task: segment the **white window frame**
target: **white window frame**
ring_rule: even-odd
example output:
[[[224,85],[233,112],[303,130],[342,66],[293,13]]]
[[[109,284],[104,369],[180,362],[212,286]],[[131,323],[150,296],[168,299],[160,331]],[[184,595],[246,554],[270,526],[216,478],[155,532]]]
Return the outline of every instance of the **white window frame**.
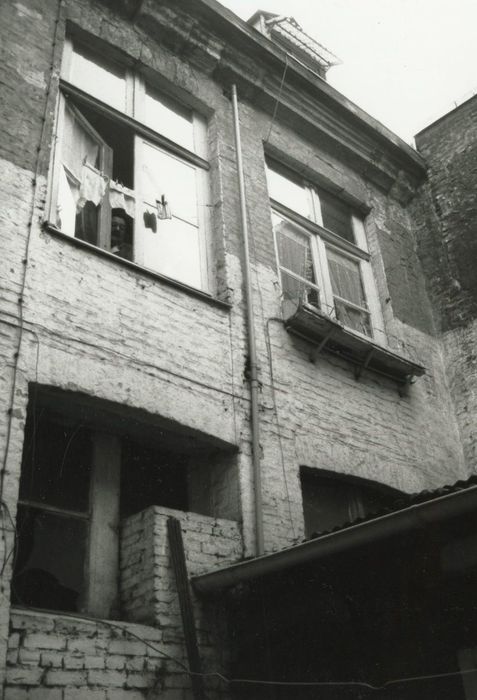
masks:
[[[121,111],[87,92],[89,105],[101,112],[101,107],[107,107],[107,116],[114,122],[115,112],[120,120],[122,113],[128,118],[127,128],[131,129],[134,134],[133,179],[137,188],[138,163],[141,157],[141,142],[150,143],[194,169],[196,178],[197,206],[197,225],[199,241],[199,249],[200,283],[192,285],[178,277],[170,277],[184,284],[196,287],[210,294],[211,281],[209,272],[212,247],[211,238],[209,165],[207,159],[207,119],[196,111],[184,105],[164,91],[162,91],[168,102],[176,103],[179,109],[186,109],[191,116],[194,150],[192,151],[147,124],[145,110],[146,81],[141,74],[124,67],[125,85],[125,108]],[[71,81],[71,71],[74,43],[70,37],[65,42],[61,72],[61,80],[56,121],[55,141],[50,169],[49,186],[48,219],[55,225],[57,216],[58,187],[64,119],[65,95],[84,92]],[[133,192],[135,201],[135,211],[132,261],[140,266],[164,274],[159,270],[149,267],[141,252],[144,248],[143,239],[145,232],[142,225],[141,193],[136,188]],[[107,250],[111,249],[110,228],[110,212],[104,214],[102,210],[108,207],[101,207],[97,247]],[[106,58],[102,64],[106,66],[114,62]],[[92,56],[96,56],[101,66],[101,57],[91,51]],[[158,92],[156,86],[151,84],[152,90]],[[77,45],[82,53],[82,44]],[[162,226],[168,222],[161,221]]]
[[[364,223],[363,219],[350,210],[351,224],[355,242],[351,243],[332,231],[324,227],[319,193],[320,189],[309,182],[290,173],[290,179],[296,184],[300,184],[307,194],[309,209],[306,217],[294,211],[271,196],[270,200],[272,212],[285,220],[289,221],[309,238],[312,259],[316,282],[315,286],[290,271],[281,264],[275,230],[274,231],[274,243],[280,286],[283,294],[281,271],[298,279],[308,286],[319,290],[320,312],[335,318],[335,296],[333,292],[327,256],[327,249],[335,250],[341,257],[346,257],[359,265],[359,271],[367,308],[356,305],[356,309],[368,312],[371,336],[349,326],[345,326],[347,331],[386,346],[383,317],[371,264]],[[274,160],[265,166],[273,170]],[[348,300],[343,301],[352,308],[354,304]],[[280,172],[287,170],[277,163]]]

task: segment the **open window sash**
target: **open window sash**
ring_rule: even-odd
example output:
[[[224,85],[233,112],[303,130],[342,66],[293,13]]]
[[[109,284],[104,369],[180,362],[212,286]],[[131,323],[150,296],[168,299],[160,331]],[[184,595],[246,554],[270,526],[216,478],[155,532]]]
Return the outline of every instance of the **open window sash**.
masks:
[[[52,185],[52,204],[50,215],[53,223],[66,234],[79,238],[109,251],[111,244],[111,212],[106,195],[107,185],[112,173],[113,153],[111,149],[77,108],[60,94],[54,162],[54,173]]]
[[[137,199],[135,257],[139,264],[191,286],[207,290],[205,220],[208,198],[204,171],[136,135],[135,144],[135,179]]]

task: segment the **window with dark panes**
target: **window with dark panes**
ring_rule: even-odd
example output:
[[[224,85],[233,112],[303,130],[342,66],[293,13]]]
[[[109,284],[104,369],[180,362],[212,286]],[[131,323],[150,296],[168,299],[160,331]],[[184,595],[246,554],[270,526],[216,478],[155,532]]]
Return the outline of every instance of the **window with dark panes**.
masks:
[[[205,291],[209,289],[208,259],[209,255],[209,199],[206,118],[175,100],[163,90],[149,84],[141,74],[87,50],[67,40],[65,48],[57,120],[51,196],[50,221],[61,231],[171,278]]]
[[[361,334],[385,342],[379,305],[370,266],[363,221],[350,205],[320,187],[312,184],[274,161],[267,161],[267,177],[272,209],[272,220],[283,299],[296,304],[306,304],[342,322],[345,327]]]
[[[334,529],[374,515],[379,515],[394,505],[403,495],[394,489],[364,479],[354,478],[306,467],[301,467],[300,473],[305,531],[305,536],[310,537],[315,534],[327,532]]]
[[[17,520],[18,539],[12,595],[13,601],[40,608],[53,608],[69,611],[79,610],[85,597],[84,569],[86,565],[86,547],[89,523],[89,495],[93,450],[90,432],[77,426],[62,425],[38,415],[30,416],[27,424]]]

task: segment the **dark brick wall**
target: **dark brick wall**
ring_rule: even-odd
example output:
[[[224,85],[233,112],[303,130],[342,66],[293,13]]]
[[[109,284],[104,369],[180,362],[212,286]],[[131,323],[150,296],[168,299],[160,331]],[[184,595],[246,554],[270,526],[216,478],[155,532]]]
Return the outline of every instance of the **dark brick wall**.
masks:
[[[47,3],[37,0],[30,0],[25,4],[5,2],[0,4],[0,51],[2,74],[0,81],[0,97],[2,121],[2,138],[0,142],[0,156],[25,169],[35,170],[42,135],[51,132],[56,96],[55,90],[50,90],[51,82],[56,83],[58,71],[54,69],[61,55],[63,32],[56,32],[57,25],[61,23],[62,14],[58,0],[51,0]],[[40,152],[39,174],[47,175],[49,148]],[[54,41],[57,35],[61,41]]]
[[[477,315],[477,276],[475,272],[477,251],[477,96],[475,96],[416,136],[417,147],[428,163],[428,182],[413,205],[419,243],[419,249],[436,315],[444,332],[449,329],[467,326]]]
[[[442,332],[443,352],[450,394],[454,403],[467,467],[473,473],[477,468],[477,369],[475,348],[477,341],[477,151],[477,96],[474,96],[419,134],[416,138],[417,147],[428,163],[428,180],[413,204],[414,216],[419,244],[419,252],[425,273],[436,320]]]

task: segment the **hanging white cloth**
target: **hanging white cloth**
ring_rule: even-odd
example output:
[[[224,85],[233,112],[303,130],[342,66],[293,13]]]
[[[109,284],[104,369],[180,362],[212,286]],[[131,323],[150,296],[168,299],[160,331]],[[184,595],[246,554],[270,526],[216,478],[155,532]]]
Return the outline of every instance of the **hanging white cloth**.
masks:
[[[123,209],[129,217],[134,219],[135,215],[135,199],[134,192],[128,188],[113,180],[109,180],[109,202],[112,209]]]
[[[77,211],[79,212],[84,206],[90,200],[95,206],[99,205],[102,201],[106,191],[106,187],[108,178],[104,176],[97,170],[86,162],[82,165],[81,174],[81,182],[79,192],[79,198],[77,202]]]

